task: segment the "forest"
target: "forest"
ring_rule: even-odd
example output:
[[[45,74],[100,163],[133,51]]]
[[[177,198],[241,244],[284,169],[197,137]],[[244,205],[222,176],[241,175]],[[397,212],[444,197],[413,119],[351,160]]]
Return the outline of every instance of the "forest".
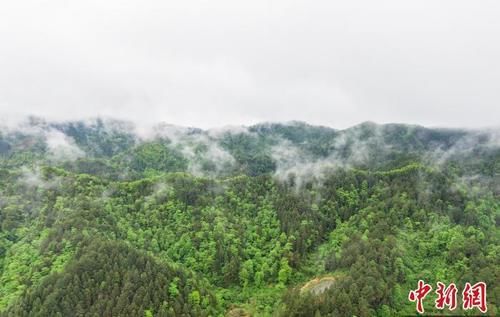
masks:
[[[428,128],[413,125],[364,123],[342,130],[298,122],[262,124],[206,130],[161,124],[145,129],[128,122],[109,119],[57,122],[31,117],[23,122],[0,127],[0,316],[353,316],[417,316],[416,303],[408,299],[420,279],[434,288],[422,303],[426,315],[483,315],[477,308],[463,309],[462,291],[466,283],[484,282],[487,286],[487,316],[500,315],[500,131]],[[456,310],[435,308],[437,283],[456,283],[458,290]]]

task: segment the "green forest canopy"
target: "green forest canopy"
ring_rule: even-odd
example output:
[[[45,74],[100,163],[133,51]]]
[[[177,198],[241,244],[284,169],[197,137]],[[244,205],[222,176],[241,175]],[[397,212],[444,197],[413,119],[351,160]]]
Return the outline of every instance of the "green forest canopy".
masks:
[[[495,131],[474,131],[424,128],[419,126],[362,124],[343,131],[296,122],[287,124],[263,124],[237,130],[207,131],[163,125],[148,135],[137,135],[128,123],[108,121],[50,123],[36,118],[21,126],[0,131],[0,316],[217,316],[245,314],[256,316],[375,316],[415,315],[415,304],[408,301],[408,291],[415,289],[420,278],[435,287],[437,281],[456,283],[460,290],[466,282],[487,282],[488,315],[498,315],[500,268],[500,148]],[[311,279],[328,277],[332,284],[320,292],[303,291],[302,286]],[[426,313],[452,313],[437,310],[430,295],[424,303]],[[466,313],[459,307],[453,314]]]

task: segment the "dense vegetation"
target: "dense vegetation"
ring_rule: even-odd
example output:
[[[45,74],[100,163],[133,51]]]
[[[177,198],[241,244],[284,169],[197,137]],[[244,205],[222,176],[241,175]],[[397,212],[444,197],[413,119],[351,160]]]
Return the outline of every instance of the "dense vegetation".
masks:
[[[255,125],[247,129],[211,131],[161,126],[147,134],[137,134],[129,123],[107,121],[52,123],[33,118],[23,125],[0,131],[0,316],[235,316],[247,314],[258,316],[380,316],[415,315],[415,304],[408,301],[408,293],[422,279],[435,287],[437,281],[456,283],[460,290],[466,282],[485,281],[488,286],[488,314],[497,316],[500,303],[500,146],[496,132],[431,129],[413,126],[364,124],[342,131],[300,123]],[[318,293],[302,288],[311,279],[328,277],[333,283]],[[451,313],[435,309],[432,294],[424,303],[426,313]],[[453,314],[467,313],[458,308]]]

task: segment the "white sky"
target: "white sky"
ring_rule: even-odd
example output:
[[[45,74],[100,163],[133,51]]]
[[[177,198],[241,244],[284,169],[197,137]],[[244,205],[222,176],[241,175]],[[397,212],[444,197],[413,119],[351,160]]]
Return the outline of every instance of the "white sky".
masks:
[[[500,0],[423,0],[307,1],[279,0],[275,1],[107,0],[8,0],[0,2],[0,117],[31,114],[53,119],[75,119],[99,116],[108,116],[149,123],[161,121],[204,128],[233,124],[250,124],[262,121],[281,121],[298,120],[342,128],[364,121],[414,123],[432,126],[452,126],[479,127],[500,125]]]

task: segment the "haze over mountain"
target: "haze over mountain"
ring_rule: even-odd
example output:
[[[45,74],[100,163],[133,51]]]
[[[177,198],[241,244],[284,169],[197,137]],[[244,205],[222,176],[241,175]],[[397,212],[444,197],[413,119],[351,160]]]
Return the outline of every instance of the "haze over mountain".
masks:
[[[224,176],[245,173],[254,176],[267,173],[284,178],[290,173],[314,176],[326,168],[366,167],[373,168],[389,167],[414,160],[434,165],[443,164],[456,158],[475,160],[478,167],[485,153],[494,153],[500,145],[500,129],[431,129],[416,125],[363,123],[347,129],[338,130],[323,126],[313,126],[303,122],[277,123],[263,123],[250,126],[229,126],[205,130],[162,123],[146,127],[129,122],[110,119],[95,119],[83,121],[56,122],[30,116],[23,121],[3,126],[0,150],[4,156],[22,151],[31,151],[49,163],[59,164],[63,162],[77,166],[85,161],[106,158],[116,163],[122,178],[142,176],[145,170],[167,172],[186,171],[199,176]],[[171,162],[154,162],[138,161],[144,151],[161,150],[164,156],[172,155]]]

